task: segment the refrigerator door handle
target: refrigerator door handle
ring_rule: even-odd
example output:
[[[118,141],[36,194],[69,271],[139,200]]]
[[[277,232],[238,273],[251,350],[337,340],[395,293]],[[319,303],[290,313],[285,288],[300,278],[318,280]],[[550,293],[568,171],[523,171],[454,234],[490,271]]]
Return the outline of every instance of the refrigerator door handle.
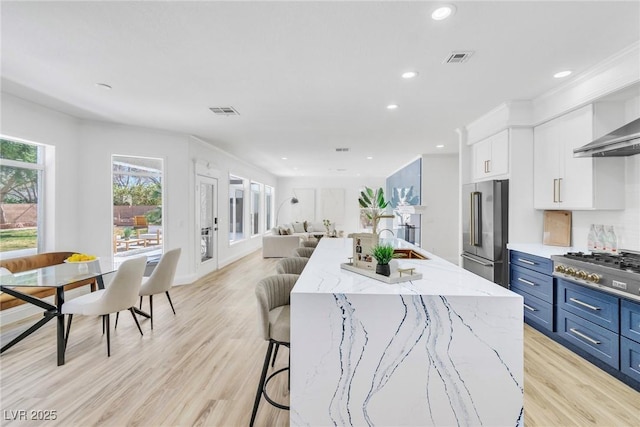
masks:
[[[480,264],[483,266],[490,267],[494,265],[494,264],[490,262],[486,262],[475,257],[473,257],[467,254],[464,253],[460,255],[461,257],[473,262]]]
[[[475,245],[474,240],[474,211],[473,196],[473,192],[470,193],[470,197],[469,224],[470,229],[469,238],[469,243],[472,247],[473,246]]]
[[[477,191],[471,193],[472,202],[472,208],[471,210],[472,218],[471,222],[472,226],[471,235],[472,233],[472,245],[477,246],[482,246],[481,239],[482,234],[481,225],[481,205],[480,207],[482,193]]]

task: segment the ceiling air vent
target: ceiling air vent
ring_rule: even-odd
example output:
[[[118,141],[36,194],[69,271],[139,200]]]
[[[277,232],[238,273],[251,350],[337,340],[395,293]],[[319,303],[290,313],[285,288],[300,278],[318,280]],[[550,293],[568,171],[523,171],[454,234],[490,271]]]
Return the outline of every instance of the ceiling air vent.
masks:
[[[210,107],[210,109],[214,114],[219,115],[227,116],[234,115],[240,115],[239,112],[229,105],[228,107]]]
[[[445,63],[465,63],[474,52],[472,51],[454,51],[449,54],[447,58],[442,62]]]
[[[351,150],[348,148],[336,148],[335,151],[338,152],[348,152]]]

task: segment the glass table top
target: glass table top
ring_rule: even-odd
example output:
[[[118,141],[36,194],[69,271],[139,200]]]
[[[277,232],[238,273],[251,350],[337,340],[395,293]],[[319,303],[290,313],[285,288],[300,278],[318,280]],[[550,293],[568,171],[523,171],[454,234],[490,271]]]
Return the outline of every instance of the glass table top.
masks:
[[[11,274],[0,275],[0,286],[15,287],[60,287],[84,280],[111,273],[116,270],[97,261],[84,263],[67,263]]]

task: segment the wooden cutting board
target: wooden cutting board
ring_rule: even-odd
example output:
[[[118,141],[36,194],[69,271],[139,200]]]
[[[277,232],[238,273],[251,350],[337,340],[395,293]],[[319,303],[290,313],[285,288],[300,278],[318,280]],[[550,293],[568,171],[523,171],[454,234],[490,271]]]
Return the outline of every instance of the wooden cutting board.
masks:
[[[543,244],[555,246],[571,246],[571,225],[572,211],[544,211],[544,223]]]

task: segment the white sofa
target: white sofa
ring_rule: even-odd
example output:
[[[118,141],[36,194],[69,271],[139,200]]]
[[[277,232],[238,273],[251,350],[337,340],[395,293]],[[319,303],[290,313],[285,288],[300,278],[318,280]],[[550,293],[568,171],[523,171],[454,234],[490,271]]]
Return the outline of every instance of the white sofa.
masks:
[[[262,250],[263,258],[286,257],[290,257],[295,249],[299,247],[303,238],[299,235],[264,235],[262,241]]]
[[[314,238],[313,235],[324,231],[324,227],[322,223],[316,224],[307,223],[307,231],[305,231],[304,222],[297,222],[290,224],[285,224],[275,227],[271,230],[271,234],[263,236],[262,245],[263,258],[282,257],[291,257],[293,250],[300,246],[302,241]],[[286,230],[291,234],[278,234]]]

